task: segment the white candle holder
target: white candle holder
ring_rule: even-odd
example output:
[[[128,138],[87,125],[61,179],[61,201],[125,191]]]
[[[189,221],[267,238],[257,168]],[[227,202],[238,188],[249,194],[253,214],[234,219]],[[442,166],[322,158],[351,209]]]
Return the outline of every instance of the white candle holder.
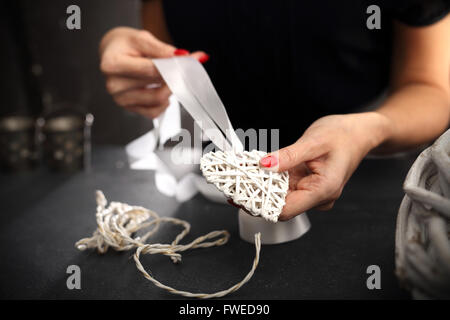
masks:
[[[261,244],[276,244],[283,243],[295,240],[299,238],[309,230],[311,226],[310,222],[306,213],[301,214],[287,221],[279,221],[275,223],[270,222],[260,217],[256,217],[252,216],[241,209],[239,209],[238,216],[239,228],[239,232],[241,239],[254,244],[254,234],[260,232],[261,234]]]

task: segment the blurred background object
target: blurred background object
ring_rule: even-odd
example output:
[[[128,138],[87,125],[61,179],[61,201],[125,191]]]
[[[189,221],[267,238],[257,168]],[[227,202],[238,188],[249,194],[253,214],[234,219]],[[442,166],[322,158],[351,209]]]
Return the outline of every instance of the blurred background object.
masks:
[[[86,114],[72,110],[63,109],[52,114],[42,121],[43,155],[44,161],[47,167],[56,171],[73,171],[83,169],[89,169],[91,163],[90,159],[91,155],[91,127],[93,123],[93,114]]]
[[[0,119],[0,166],[3,171],[19,171],[31,169],[37,164],[38,158],[38,145],[36,131],[35,119],[27,116],[8,116]]]
[[[50,115],[67,105],[75,106],[76,110],[84,114],[92,113],[96,119],[92,134],[93,143],[112,144],[124,144],[148,131],[152,128],[152,122],[144,117],[126,111],[116,106],[104,87],[104,81],[99,69],[98,43],[106,31],[118,25],[140,27],[140,0],[100,0],[96,1],[82,0],[71,1],[63,0],[59,1],[45,0],[34,1],[28,0],[11,0],[0,2],[0,36],[3,44],[0,54],[0,63],[3,75],[0,87],[2,102],[0,110],[0,117],[15,115],[35,117]],[[67,7],[74,4],[81,8],[81,30],[70,30],[66,28]]]

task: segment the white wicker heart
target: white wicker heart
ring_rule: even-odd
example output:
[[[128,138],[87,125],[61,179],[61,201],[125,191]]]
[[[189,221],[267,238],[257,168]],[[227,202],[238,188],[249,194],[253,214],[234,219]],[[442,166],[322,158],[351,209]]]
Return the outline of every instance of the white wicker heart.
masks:
[[[200,167],[203,174],[208,182],[213,184],[236,204],[242,206],[254,216],[260,216],[269,221],[276,223],[284,205],[289,185],[289,176],[287,172],[277,173],[262,169],[259,165],[259,161],[266,153],[258,150],[254,150],[250,152],[246,151],[239,153],[218,151],[205,154],[200,161]]]

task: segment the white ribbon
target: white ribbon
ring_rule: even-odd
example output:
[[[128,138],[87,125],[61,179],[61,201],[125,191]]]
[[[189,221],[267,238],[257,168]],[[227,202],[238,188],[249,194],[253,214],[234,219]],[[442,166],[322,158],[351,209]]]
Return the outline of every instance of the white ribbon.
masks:
[[[198,61],[189,57],[177,57],[165,59],[154,59],[153,62],[173,94],[170,99],[170,105],[163,114],[153,121],[154,130],[128,144],[126,150],[129,157],[131,169],[142,170],[155,170],[155,184],[159,191],[167,196],[174,197],[181,202],[188,200],[199,191],[207,198],[213,201],[225,202],[223,194],[211,185],[207,184],[203,178],[191,172],[195,166],[180,166],[172,163],[165,153],[170,151],[161,150],[161,146],[171,137],[179,133],[181,129],[179,103],[183,106],[195,121],[206,136],[221,150],[238,152],[244,149],[232,126],[225,108],[216,91],[206,71]],[[201,150],[192,150],[193,154]]]
[[[219,148],[226,151],[243,151],[243,146],[236,134],[231,124],[225,108],[216,91],[207,73],[200,62],[190,57],[177,57],[165,59],[154,59],[153,62],[164,80],[176,98],[190,114],[208,138]]]

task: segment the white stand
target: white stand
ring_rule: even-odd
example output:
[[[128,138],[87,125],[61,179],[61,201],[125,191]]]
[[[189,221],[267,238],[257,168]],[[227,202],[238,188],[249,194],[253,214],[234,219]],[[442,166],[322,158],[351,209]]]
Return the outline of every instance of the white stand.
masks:
[[[299,238],[309,230],[311,225],[306,213],[301,214],[287,221],[280,221],[276,223],[269,222],[260,217],[254,217],[240,209],[238,214],[239,220],[239,231],[241,239],[254,244],[254,233],[261,232],[261,244],[276,244],[291,241]]]

